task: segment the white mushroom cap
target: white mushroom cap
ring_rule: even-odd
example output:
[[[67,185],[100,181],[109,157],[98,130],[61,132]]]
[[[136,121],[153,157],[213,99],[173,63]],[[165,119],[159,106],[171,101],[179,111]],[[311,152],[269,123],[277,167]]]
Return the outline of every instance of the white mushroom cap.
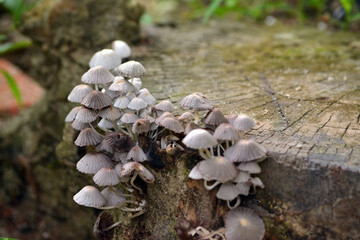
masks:
[[[77,114],[75,119],[83,123],[90,123],[97,119],[98,115],[97,111],[94,110],[89,108],[83,107],[81,107]]]
[[[113,99],[120,96],[121,94],[121,92],[115,91],[114,91],[107,89],[106,88],[105,92],[103,88],[102,91],[103,92],[107,95],[112,99]]]
[[[205,124],[213,126],[217,126],[223,123],[228,123],[228,121],[223,114],[219,109],[212,109],[207,116],[204,121]]]
[[[234,178],[237,174],[238,171],[232,162],[223,157],[215,157],[210,159],[204,160],[199,163],[199,170],[204,177],[209,180],[216,180],[220,182],[225,182],[229,181]]]
[[[236,186],[239,190],[241,195],[248,196],[249,194],[249,192],[251,184],[250,182],[238,182],[236,185]]]
[[[73,196],[73,199],[77,204],[82,205],[88,207],[103,207],[106,201],[104,197],[96,187],[90,186],[85,186],[85,187],[81,189],[78,193]]]
[[[89,153],[87,154],[78,161],[76,165],[77,170],[83,173],[88,174],[96,174],[101,168],[106,167],[114,167],[114,165],[107,155],[100,153],[95,152],[93,153]]]
[[[128,152],[123,152],[119,151],[116,149],[115,149],[113,157],[113,161],[117,162],[121,162],[123,164],[128,162],[127,158]]]
[[[114,81],[114,77],[105,67],[101,66],[95,66],[97,67],[90,68],[87,72],[82,75],[81,80],[82,81],[86,83],[93,84],[105,84],[110,83]]]
[[[265,227],[263,222],[261,218],[250,209],[241,207],[230,211],[226,214],[224,218],[225,224],[225,235],[227,240],[239,240],[239,236],[243,240],[262,240],[265,234]]]
[[[235,178],[230,181],[238,183],[240,182],[243,183],[250,182],[248,181],[252,178],[251,177],[249,172],[242,171],[240,170]]]
[[[223,183],[219,189],[216,195],[218,199],[226,200],[230,201],[236,198],[240,193],[239,189],[231,182],[225,182],[227,183]]]
[[[234,141],[239,139],[240,136],[234,127],[227,123],[221,123],[216,129],[213,135],[215,139],[220,140]]]
[[[112,49],[122,58],[126,58],[130,57],[131,53],[131,49],[127,43],[121,40],[116,40],[112,42]]]
[[[139,110],[143,109],[147,107],[147,103],[142,99],[138,97],[136,97],[132,99],[128,105],[128,108],[134,110],[138,111]]]
[[[136,94],[132,92],[130,92],[126,94],[126,96],[130,101],[137,96],[136,95]]]
[[[188,122],[193,120],[195,119],[194,115],[190,112],[184,112],[179,118],[180,121]]]
[[[127,93],[135,91],[135,87],[129,82],[125,80],[121,77],[116,77],[114,82],[110,85],[109,90],[114,91],[118,91],[127,94]]]
[[[99,51],[94,54],[90,60],[89,65],[90,69],[91,68],[98,66],[102,66],[109,70],[119,66],[121,63],[121,58],[114,50],[110,49],[104,49],[100,51]]]
[[[165,112],[171,112],[175,110],[175,108],[173,104],[168,100],[164,100],[162,101],[156,105],[155,104],[155,109],[158,110]]]
[[[147,156],[142,149],[138,146],[134,146],[129,152],[127,155],[127,159],[130,160],[128,159],[133,159],[133,161],[138,162],[143,162],[147,160]]]
[[[201,93],[196,92],[189,95],[182,99],[179,104],[182,109],[196,110],[200,111],[209,110],[213,108],[214,107],[213,103],[209,100]]]
[[[91,126],[87,123],[83,123],[75,119],[72,123],[71,126],[75,129],[80,131],[86,128],[88,128]]]
[[[136,61],[128,61],[128,62],[121,64],[118,68],[120,75],[129,78],[139,78],[143,77],[146,73],[146,69],[144,68],[142,64]]]
[[[251,162],[244,162],[238,165],[237,167],[239,170],[246,171],[252,174],[256,174],[261,173],[261,169],[258,163],[254,161],[249,161]]]
[[[136,92],[138,92],[140,89],[142,85],[142,80],[139,78],[133,78],[128,81],[131,82],[134,86],[136,88]]]
[[[227,115],[225,116],[229,123],[230,124],[232,125],[235,120],[238,116],[237,114],[229,114],[231,115]]]
[[[233,162],[247,162],[263,158],[265,157],[267,152],[265,148],[259,144],[252,140],[241,140],[234,145],[229,148],[224,152],[224,156]]]
[[[121,112],[116,108],[112,106],[110,106],[103,109],[99,112],[99,116],[100,116],[105,119],[107,119],[111,121],[114,121],[120,118],[121,116]]]
[[[147,93],[151,93],[150,92],[147,88],[144,88],[139,90],[139,94]]]
[[[254,177],[256,178],[251,178],[250,182],[252,182],[250,183],[256,187],[264,188],[264,184],[263,183],[259,177]]]
[[[130,102],[130,100],[125,96],[121,96],[119,97],[115,100],[114,107],[116,107],[120,109],[126,109],[128,105]]]
[[[113,168],[103,167],[105,168],[101,168],[93,177],[94,182],[99,186],[108,186],[117,185],[120,181],[120,180],[118,175]]]
[[[127,112],[128,113],[126,113],[122,116],[120,120],[122,120],[120,121],[126,124],[130,124],[136,122],[136,121],[138,118],[136,114]]]
[[[77,114],[81,108],[81,106],[77,106],[79,107],[74,107],[68,114],[65,119],[66,120],[64,121],[69,123],[74,121],[76,117]]]
[[[85,96],[81,102],[84,106],[97,110],[101,109],[108,106],[112,105],[112,101],[110,97],[107,95],[99,91],[93,91],[91,92]]]
[[[115,206],[126,200],[127,199],[123,197],[118,194],[118,193],[123,194],[121,191],[112,187],[107,187],[101,191],[101,193],[104,197],[106,200],[105,206]]]
[[[199,170],[199,163],[193,167],[189,174],[189,178],[196,180],[204,179],[204,177]]]
[[[159,116],[155,121],[155,122],[158,126],[162,120],[167,117],[173,117],[174,119],[174,115],[169,112],[163,112],[165,113],[161,113],[163,114]]]
[[[155,181],[155,179],[154,175],[141,164],[137,162],[131,162],[127,163],[122,166],[122,170],[120,174],[125,177],[130,175],[135,171],[137,171],[140,177],[145,181],[149,183],[151,183]]]
[[[217,140],[207,131],[203,129],[195,129],[186,135],[186,136],[183,140],[183,142],[187,147],[195,149],[201,149],[210,148],[216,145],[217,145]]]
[[[163,118],[160,122],[159,125],[176,133],[180,133],[184,132],[184,128],[180,122],[176,119],[172,117],[165,117],[167,118]]]
[[[118,175],[120,179],[124,176],[121,175],[121,171],[122,169],[123,163],[120,163],[116,164],[116,165],[114,169]]]
[[[232,124],[233,125],[235,129],[245,131],[249,130],[256,126],[256,122],[253,119],[246,115],[241,114],[236,118]]]
[[[103,140],[103,136],[95,130],[91,128],[85,128],[83,129],[82,129],[74,143],[78,146],[87,146],[96,145],[100,143]]]
[[[150,92],[142,92],[144,93],[140,93],[138,97],[144,100],[148,105],[152,105],[156,103],[156,99],[152,96]]]
[[[69,100],[67,101],[73,102],[80,103],[86,95],[87,95],[94,90],[89,86],[84,84],[82,84],[74,87],[70,93],[67,98]]]

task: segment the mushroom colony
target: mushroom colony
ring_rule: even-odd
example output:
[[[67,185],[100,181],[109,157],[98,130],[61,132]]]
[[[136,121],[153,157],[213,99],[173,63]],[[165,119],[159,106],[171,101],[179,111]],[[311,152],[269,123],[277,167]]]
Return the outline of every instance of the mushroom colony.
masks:
[[[189,231],[188,235],[199,236],[203,239],[249,239],[253,240],[262,239],[265,233],[264,223],[251,209],[240,207],[241,197],[255,191],[257,187],[264,188],[261,179],[252,175],[262,172],[258,163],[266,158],[266,149],[254,141],[245,138],[245,133],[256,126],[256,122],[248,116],[241,114],[225,116],[219,109],[214,108],[214,104],[201,93],[192,93],[179,101],[179,107],[186,111],[179,115],[174,114],[175,106],[168,100],[158,102],[146,88],[142,88],[142,79],[147,72],[141,63],[134,61],[121,62],[130,56],[132,50],[124,41],[113,41],[112,49],[105,49],[95,53],[89,63],[90,69],[81,76],[82,84],[75,86],[68,96],[68,100],[82,105],[73,108],[64,120],[80,132],[74,143],[80,147],[86,147],[87,153],[76,164],[77,170],[85,174],[93,175],[93,182],[97,187],[90,185],[84,187],[72,197],[77,204],[103,210],[116,208],[128,212],[128,218],[140,216],[146,209],[146,202],[142,188],[134,184],[137,177],[146,183],[152,184],[156,179],[148,168],[148,152],[144,150],[138,139],[143,138],[149,139],[172,156],[175,151],[182,151],[186,148],[196,150],[203,159],[190,171],[189,178],[196,180],[202,180],[206,189],[211,190],[218,187],[216,197],[226,202],[230,210],[224,217],[225,227],[215,231],[209,231],[200,226]],[[105,213],[100,215],[94,226],[94,233],[100,238],[104,235],[111,237],[114,229],[120,222],[114,223],[110,215]],[[207,112],[201,120],[199,112]]]

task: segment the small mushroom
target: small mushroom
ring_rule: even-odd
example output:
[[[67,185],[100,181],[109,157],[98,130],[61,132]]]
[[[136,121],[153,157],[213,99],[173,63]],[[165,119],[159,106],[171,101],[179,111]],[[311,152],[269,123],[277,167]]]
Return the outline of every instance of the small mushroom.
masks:
[[[204,121],[205,124],[213,126],[218,126],[223,123],[228,123],[228,121],[223,114],[219,109],[211,109],[207,115]]]
[[[87,146],[96,145],[100,143],[103,139],[103,136],[95,130],[92,128],[83,128],[74,143],[78,146]]]
[[[217,141],[216,140],[210,133],[203,129],[195,129],[190,132],[182,141],[187,147],[199,150],[199,154],[205,159],[209,158],[212,156],[214,156],[213,151],[213,146],[217,145]],[[209,152],[207,148],[210,148],[211,152],[212,153]],[[206,151],[207,155],[204,154],[204,151]]]
[[[115,77],[115,81],[110,85],[109,90],[113,91],[117,91],[126,94],[135,91],[135,87],[132,84],[121,77],[117,76],[119,77]]]
[[[80,131],[86,128],[90,128],[90,127],[89,123],[83,123],[75,119],[72,123],[71,126],[75,129]]]
[[[236,119],[234,120],[232,124],[234,127],[234,128],[243,132],[251,129],[255,127],[256,126],[256,122],[253,119],[246,115],[240,114],[242,115],[238,115]]]
[[[89,94],[85,96],[81,102],[81,104],[85,106],[86,107],[91,108],[97,110],[104,108],[108,106],[112,105],[112,101],[110,97],[100,91],[95,91],[97,90],[90,92]]]
[[[110,107],[102,108],[104,109],[100,110],[99,115],[100,116],[105,119],[107,119],[111,121],[115,121],[121,117],[121,112],[116,108],[112,106],[108,106]]]
[[[127,177],[133,174],[133,176],[130,181],[130,184],[141,193],[142,193],[142,189],[138,187],[134,184],[134,181],[136,178],[138,174],[145,182],[152,183],[156,180],[155,179],[154,175],[141,164],[137,162],[130,162],[125,164],[122,167],[121,176]]]
[[[142,149],[138,146],[134,146],[129,152],[127,155],[127,160],[132,159],[136,162],[143,162],[147,160],[147,156]]]
[[[164,100],[162,101],[156,105],[155,106],[156,111],[160,112],[162,114],[164,112],[173,112],[175,109],[174,105],[168,100]]]
[[[94,54],[90,60],[89,65],[90,69],[91,68],[98,66],[102,66],[109,70],[114,68],[120,65],[121,63],[121,58],[114,50],[110,49],[104,49],[100,51],[99,51]]]
[[[142,64],[136,61],[128,61],[128,62],[121,64],[118,68],[120,75],[129,78],[139,78],[143,77],[146,73],[146,69],[144,68]]]
[[[199,111],[209,110],[213,108],[214,107],[213,103],[209,100],[201,93],[196,92],[189,95],[182,99],[179,104],[182,109],[193,110],[194,110],[195,116],[195,123],[196,125],[199,121],[200,116],[199,115]]]
[[[89,84],[104,84],[111,83],[114,81],[114,77],[105,67],[101,66],[95,66],[97,67],[90,68],[87,72],[82,75],[81,80],[82,81]]]
[[[121,40],[116,40],[112,42],[112,48],[122,59],[130,57],[131,53],[131,49],[127,43]]]
[[[148,132],[150,129],[150,121],[148,119],[144,118],[139,118],[141,119],[136,120],[132,127],[132,132],[136,134],[139,134]]]
[[[82,205],[88,207],[92,207],[96,208],[104,206],[104,205],[106,201],[104,197],[96,187],[90,186],[85,186],[85,187],[81,189],[78,193],[73,196],[73,199],[77,204]]]
[[[130,109],[137,111],[138,111],[147,107],[147,103],[142,99],[138,97],[134,97],[136,98],[133,98],[130,102],[127,107]]]
[[[252,140],[241,140],[234,145],[229,148],[224,152],[224,156],[233,162],[247,162],[255,160],[261,160],[265,158],[267,152],[265,148],[259,144]]]
[[[106,167],[114,167],[114,163],[110,160],[108,156],[103,153],[98,152],[94,152],[92,153],[88,153],[77,162],[76,166],[77,170],[83,173],[88,174],[96,174],[101,168]]]
[[[258,163],[254,161],[249,161],[251,162],[245,162],[241,163],[236,167],[240,170],[248,172],[251,174],[256,174],[261,173],[261,169]]]
[[[82,84],[74,87],[70,93],[67,98],[68,100],[68,101],[72,102],[81,103],[81,102],[85,96],[86,96],[91,92],[94,90],[89,86],[84,84]]]
[[[115,170],[113,168],[105,167],[103,168],[101,168],[93,177],[94,182],[99,186],[110,186],[117,185],[120,181],[119,177]]]
[[[175,133],[180,133],[184,132],[184,128],[180,122],[175,118],[171,117],[165,117],[167,118],[163,118],[160,122],[159,125]]]
[[[65,122],[69,123],[74,121],[76,117],[77,114],[81,108],[81,106],[77,106],[79,107],[74,107],[68,114],[65,119]]]
[[[124,193],[117,189],[113,187],[107,187],[101,191],[101,193],[104,197],[106,201],[105,205],[106,207],[119,205],[121,203],[125,201],[127,199],[122,196]]]
[[[226,148],[229,148],[229,141],[235,141],[239,139],[240,137],[235,128],[229,124],[227,123],[222,123],[216,128],[214,134],[213,133],[214,138],[218,140],[219,141],[225,141],[226,143]]]
[[[78,112],[75,119],[79,121],[79,122],[86,123],[90,123],[97,119],[98,115],[97,111],[94,110],[86,107],[81,107]]]
[[[156,99],[152,96],[150,92],[146,91],[148,92],[144,92],[140,93],[138,97],[144,100],[148,105],[152,105],[156,103]]]
[[[129,98],[128,98],[125,96],[120,96],[115,100],[114,105],[114,107],[121,109],[126,109],[128,105],[130,102]]]
[[[231,182],[226,182],[221,185],[216,195],[218,199],[224,200],[227,201],[227,206],[228,204],[229,209],[233,209],[238,207],[240,205],[241,201],[239,197],[237,196],[240,194],[240,190]],[[236,199],[235,205],[231,206],[230,203],[233,200]]]

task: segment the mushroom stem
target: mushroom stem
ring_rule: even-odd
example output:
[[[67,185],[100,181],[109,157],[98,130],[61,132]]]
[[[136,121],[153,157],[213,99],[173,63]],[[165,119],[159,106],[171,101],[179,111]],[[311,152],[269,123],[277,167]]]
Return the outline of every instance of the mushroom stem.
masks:
[[[121,207],[122,206],[127,203],[135,203],[139,204],[138,203],[130,200],[126,200],[116,205],[110,206],[99,207],[95,207],[95,208],[103,210],[107,210]]]
[[[163,129],[156,133],[155,135],[156,136],[152,138],[155,138],[167,129],[165,128],[163,128]]]
[[[194,118],[194,123],[197,124],[198,124],[199,120],[200,120],[200,116],[198,111],[196,110],[194,110],[195,120]]]
[[[210,185],[207,185],[207,180],[204,180],[204,186],[207,190],[211,190],[217,186],[219,184],[221,183],[218,181],[217,181],[212,185],[208,186]]]
[[[217,156],[221,156],[220,153],[220,144],[218,144],[217,149]]]
[[[211,154],[212,158],[214,156],[214,152],[212,147],[210,148]]]
[[[207,157],[210,158],[213,156],[213,151],[212,153],[207,149],[205,149]]]
[[[104,229],[102,230],[104,231],[108,231],[122,223],[123,223],[123,221],[119,221],[115,223]]]
[[[98,84],[95,84],[95,90],[98,91],[99,89]]]
[[[228,140],[224,141],[226,142],[226,149],[230,148],[229,147],[229,141]]]
[[[234,209],[238,207],[240,205],[241,201],[240,197],[238,196],[237,195],[236,202],[233,207],[232,205],[231,207],[230,202],[231,201],[227,200],[227,205],[229,208],[230,209]]]
[[[132,187],[133,187],[139,191],[141,195],[142,193],[143,195],[143,193],[142,189],[138,187],[134,184],[134,180],[135,180],[138,174],[138,172],[135,172],[132,178],[131,179],[130,183]]]
[[[199,149],[199,153],[202,158],[207,159],[208,159],[207,155],[204,153],[204,149]]]
[[[201,239],[206,239],[215,240],[220,239],[215,235],[217,235],[222,239],[226,239],[224,233],[225,235],[225,228],[221,228],[215,231],[212,231],[210,234],[201,236]]]
[[[225,151],[224,147],[220,144],[220,148],[225,152]]]

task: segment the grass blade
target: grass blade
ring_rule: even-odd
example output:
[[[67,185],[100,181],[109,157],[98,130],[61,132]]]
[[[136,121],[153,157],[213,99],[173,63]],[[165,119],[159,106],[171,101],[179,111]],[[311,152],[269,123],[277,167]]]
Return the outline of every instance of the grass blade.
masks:
[[[21,49],[30,47],[32,44],[32,42],[27,40],[23,40],[25,41],[14,42],[16,43],[11,42],[5,43],[0,45],[0,55],[14,51]]]
[[[207,23],[210,18],[216,10],[219,7],[223,0],[212,0],[210,6],[208,7],[202,20],[202,23]]]
[[[15,80],[11,75],[10,73],[3,69],[0,69],[0,71],[5,78],[11,91],[17,102],[19,107],[22,107],[23,103],[21,93],[17,84]]]

